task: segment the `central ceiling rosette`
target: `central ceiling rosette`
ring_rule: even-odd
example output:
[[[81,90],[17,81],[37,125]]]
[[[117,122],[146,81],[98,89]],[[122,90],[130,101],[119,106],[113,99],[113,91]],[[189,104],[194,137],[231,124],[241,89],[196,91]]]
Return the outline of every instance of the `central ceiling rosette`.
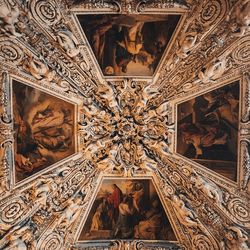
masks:
[[[125,172],[130,175],[134,171],[144,172],[146,167],[152,166],[154,157],[150,155],[149,148],[156,148],[164,153],[168,152],[169,135],[168,132],[169,128],[167,112],[169,108],[164,103],[157,108],[149,104],[148,100],[154,95],[152,91],[151,94],[147,89],[148,84],[145,82],[136,82],[132,80],[123,80],[125,81],[109,82],[109,86],[102,86],[95,95],[97,97],[94,103],[87,100],[84,105],[83,110],[83,115],[80,122],[81,130],[81,137],[84,142],[84,153],[88,158],[94,157],[97,162],[103,165],[104,170],[110,172]]]

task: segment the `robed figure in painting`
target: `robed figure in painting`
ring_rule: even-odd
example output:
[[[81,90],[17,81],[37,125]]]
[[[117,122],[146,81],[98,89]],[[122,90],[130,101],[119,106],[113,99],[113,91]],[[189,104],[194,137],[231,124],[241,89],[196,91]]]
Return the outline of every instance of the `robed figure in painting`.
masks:
[[[134,234],[134,220],[133,216],[135,212],[135,210],[133,206],[133,201],[131,197],[127,196],[125,196],[122,202],[119,206],[119,215],[117,223],[115,227],[114,233],[114,237],[123,238],[123,239],[132,238]]]
[[[113,191],[111,195],[109,195],[108,199],[112,205],[113,207],[113,221],[115,221],[116,222],[118,218],[119,210],[119,206],[123,199],[123,194],[119,187],[115,184],[112,185]]]
[[[80,236],[79,240],[118,239],[129,239],[172,240],[176,239],[165,212],[157,195],[155,188],[149,180],[125,180],[121,181],[117,180],[111,180],[104,182],[93,205]]]
[[[106,75],[138,75],[149,76],[153,74],[170,39],[176,27],[180,17],[179,15],[123,15],[125,14],[115,15],[102,14],[100,15],[78,15],[79,21],[89,41],[98,62],[105,76]]]

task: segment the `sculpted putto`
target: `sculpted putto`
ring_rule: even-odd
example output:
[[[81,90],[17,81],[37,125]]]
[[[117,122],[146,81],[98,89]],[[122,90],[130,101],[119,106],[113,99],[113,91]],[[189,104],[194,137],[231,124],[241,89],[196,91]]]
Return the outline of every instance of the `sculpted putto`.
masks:
[[[214,82],[222,76],[226,70],[226,66],[227,60],[224,58],[220,59],[217,59],[210,62],[203,68],[198,72],[198,78],[204,83]]]
[[[205,30],[203,34],[202,35],[199,29],[194,29],[187,31],[190,27],[190,23],[189,21],[185,28],[182,32],[182,34],[178,42],[178,48],[176,52],[177,53],[172,54],[166,65],[167,66],[167,70],[172,70],[176,63],[177,63],[181,60],[179,59],[184,59],[188,57],[191,53],[194,50],[200,45],[202,40],[206,36],[209,31],[209,29]]]
[[[46,79],[49,83],[50,82],[52,81],[55,75],[55,72],[51,70],[47,64],[41,60],[35,58],[30,55],[29,55],[28,59],[28,63],[25,64],[26,68],[31,74],[33,76],[38,80]]]
[[[80,52],[80,51],[77,44],[78,44],[78,42],[75,36],[68,30],[62,30],[57,33],[57,39],[59,43],[66,52],[68,56],[72,58],[77,56]]]
[[[70,227],[75,220],[79,214],[80,210],[81,205],[82,207],[82,199],[79,195],[79,197],[69,199],[67,202],[67,205],[65,209],[64,209],[57,222],[57,224],[60,230],[64,230]]]
[[[45,177],[42,177],[38,180],[33,188],[32,187],[31,194],[31,198],[36,204],[40,204],[44,209],[46,207],[47,201],[48,196],[51,191],[55,190],[56,186],[56,184],[53,177],[46,176],[47,177],[43,176]]]
[[[178,57],[183,59],[187,57],[193,49],[194,49],[200,44],[197,41],[198,36],[197,32],[192,32],[188,33],[183,37],[180,39],[179,44],[179,49],[176,53]]]
[[[244,0],[246,1],[238,1],[229,14],[228,13],[227,20],[230,21],[230,26],[229,24],[233,36],[240,37],[250,30],[250,1],[248,0]]]
[[[250,249],[247,244],[248,238],[248,237],[247,233],[242,231],[239,227],[233,226],[231,226],[226,229],[225,237],[225,241],[221,243],[222,249],[225,250],[248,250]]]
[[[215,185],[213,185],[210,183],[206,181],[201,177],[196,175],[192,175],[191,179],[191,183],[193,183],[196,188],[200,190],[203,194],[212,199],[218,204],[221,203],[220,194],[218,190],[217,190]]]
[[[181,223],[187,227],[192,228],[197,228],[199,224],[195,215],[189,208],[187,208],[183,200],[180,199],[177,195],[173,195],[172,199],[172,203],[177,217]]]
[[[16,23],[18,22],[18,18],[20,14],[17,6],[10,6],[7,4],[2,0],[1,2],[0,0],[0,31],[8,35],[11,35],[17,37],[23,36],[21,34],[16,31],[15,24]]]
[[[7,235],[6,234],[0,242],[0,247],[4,246],[6,247],[0,249],[11,250],[33,250],[37,249],[36,246],[36,242],[33,238],[33,233],[32,229],[28,226],[23,226],[22,228],[20,225],[16,226],[9,231]]]

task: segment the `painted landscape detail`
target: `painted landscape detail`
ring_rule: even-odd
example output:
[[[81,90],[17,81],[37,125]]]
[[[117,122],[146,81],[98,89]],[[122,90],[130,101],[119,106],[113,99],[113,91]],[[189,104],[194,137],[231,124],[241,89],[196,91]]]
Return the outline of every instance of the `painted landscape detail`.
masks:
[[[15,152],[14,156],[15,160],[15,174],[16,182],[24,179],[58,161],[61,160],[75,152],[74,139],[74,105],[59,99],[34,88],[33,88],[13,80],[13,108],[14,118],[15,140]]]
[[[128,15],[100,14],[98,15],[78,15],[79,21],[86,35],[104,75],[113,76],[127,75],[134,76],[152,76],[160,60],[165,49],[168,44],[180,18],[180,15]]]
[[[239,82],[237,81],[226,86],[217,89],[178,105],[178,123],[177,146],[177,152],[199,163],[232,180],[236,181],[237,175],[237,152],[239,109]]]
[[[91,240],[116,239],[120,238],[125,239],[167,240],[176,240],[176,238],[171,227],[152,182],[149,180],[131,180],[118,179],[114,180],[104,180],[99,191],[88,216],[86,222],[79,238],[79,240]]]

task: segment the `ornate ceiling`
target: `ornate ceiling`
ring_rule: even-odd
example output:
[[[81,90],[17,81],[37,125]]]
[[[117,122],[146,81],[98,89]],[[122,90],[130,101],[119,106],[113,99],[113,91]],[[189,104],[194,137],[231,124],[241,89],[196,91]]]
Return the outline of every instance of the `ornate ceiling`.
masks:
[[[44,250],[73,249],[225,249],[236,250],[250,248],[249,232],[250,224],[249,210],[250,170],[249,146],[250,140],[250,72],[250,0],[218,0],[126,0],[122,1],[108,0],[0,0],[0,71],[1,75],[0,166],[0,249],[37,249]]]

